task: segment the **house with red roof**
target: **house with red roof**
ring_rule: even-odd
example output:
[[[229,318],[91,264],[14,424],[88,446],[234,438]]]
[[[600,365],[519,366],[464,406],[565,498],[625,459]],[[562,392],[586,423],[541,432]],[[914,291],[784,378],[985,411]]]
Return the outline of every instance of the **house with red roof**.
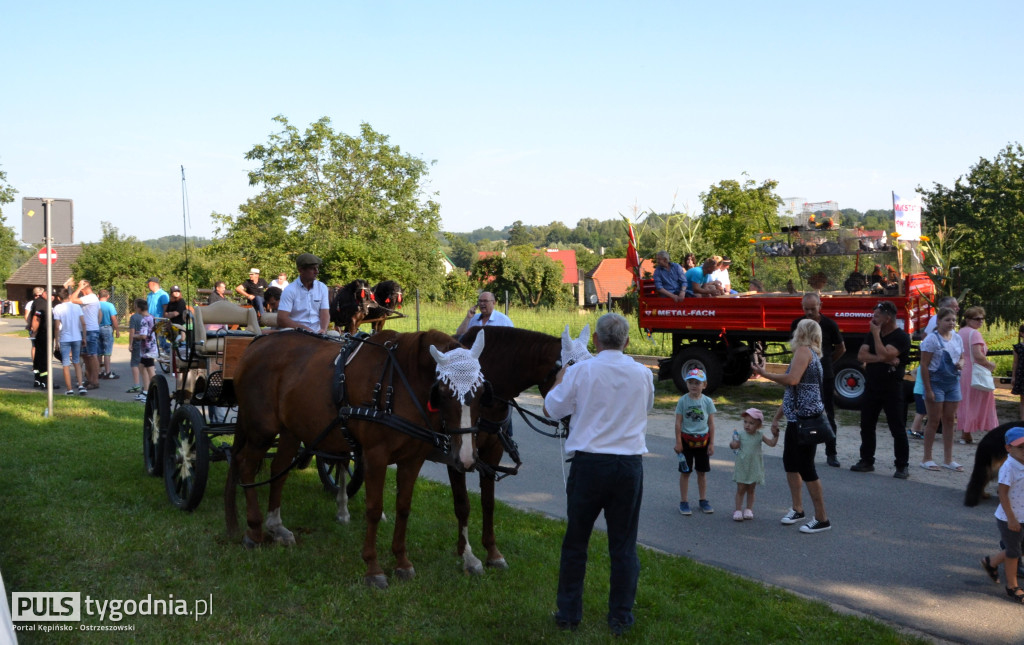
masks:
[[[607,304],[609,296],[614,300],[623,297],[632,285],[633,279],[632,273],[626,268],[626,258],[606,258],[601,261],[596,268],[586,274],[584,283],[585,305]],[[654,271],[654,264],[652,260],[646,259],[641,262],[641,276]]]
[[[578,304],[583,304],[583,298],[580,272],[579,272],[575,250],[543,249],[545,250],[537,250],[537,254],[544,253],[554,261],[562,263],[562,283],[571,285]],[[504,251],[478,251],[477,260],[499,255],[504,255]],[[494,279],[489,277],[488,282]]]

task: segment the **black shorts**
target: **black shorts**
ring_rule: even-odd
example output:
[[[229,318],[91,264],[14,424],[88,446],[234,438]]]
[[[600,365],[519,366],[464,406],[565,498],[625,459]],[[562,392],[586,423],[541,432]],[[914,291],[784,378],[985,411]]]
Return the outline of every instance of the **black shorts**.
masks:
[[[684,448],[683,454],[690,469],[698,472],[705,473],[710,472],[710,461],[707,449],[707,445],[701,448]]]
[[[150,357],[143,357],[138,361],[142,367],[155,367],[155,359]]]

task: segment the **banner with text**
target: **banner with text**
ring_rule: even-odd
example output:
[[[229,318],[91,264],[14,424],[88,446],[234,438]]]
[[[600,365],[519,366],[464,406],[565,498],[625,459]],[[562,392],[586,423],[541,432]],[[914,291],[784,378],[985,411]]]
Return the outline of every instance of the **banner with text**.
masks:
[[[893,205],[895,220],[895,230],[899,235],[899,240],[910,241],[916,241],[920,239],[921,229],[922,196],[918,194],[908,197],[898,195],[893,191]]]

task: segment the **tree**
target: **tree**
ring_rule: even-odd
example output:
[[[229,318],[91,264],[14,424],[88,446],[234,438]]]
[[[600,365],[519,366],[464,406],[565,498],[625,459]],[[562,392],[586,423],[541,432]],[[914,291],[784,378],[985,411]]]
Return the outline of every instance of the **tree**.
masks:
[[[527,228],[521,220],[516,220],[510,227],[508,242],[509,246],[516,246],[529,245],[531,242],[531,236]]]
[[[566,303],[571,297],[566,286],[561,283],[562,271],[561,263],[552,260],[546,253],[540,252],[528,245],[508,247],[504,254],[496,254],[482,259],[475,263],[472,272],[472,278],[478,282],[480,286],[496,293],[507,291],[514,294],[522,304],[533,307],[540,305],[552,306]]]
[[[6,225],[6,219],[3,212],[3,206],[13,202],[17,191],[7,183],[6,171],[0,169],[0,258],[4,258],[0,262],[0,288],[3,285],[17,267],[14,262],[18,256],[18,244],[13,228]]]
[[[288,209],[257,195],[241,206],[239,216],[231,216],[215,213],[211,214],[216,226],[216,240],[211,244],[195,252],[193,256],[200,260],[198,268],[206,267],[211,271],[209,276],[194,274],[195,281],[205,288],[212,288],[214,282],[221,280],[227,282],[230,290],[244,281],[251,267],[260,268],[268,277],[284,270],[291,276],[294,272],[294,259],[302,245],[298,235],[289,229]]]
[[[161,275],[160,268],[166,266],[155,252],[134,237],[120,235],[117,228],[108,222],[101,222],[102,237],[100,242],[83,244],[82,253],[72,265],[72,274],[75,279],[88,279],[97,289],[108,288],[132,298],[145,296],[147,292],[145,281],[150,276],[156,276],[167,282],[178,277],[170,275]]]
[[[450,233],[446,233],[446,238],[451,246],[451,251],[449,257],[455,265],[465,271],[469,271],[477,256],[477,247],[469,242],[461,235]]]
[[[435,237],[440,224],[439,205],[424,189],[428,170],[427,162],[407,154],[364,122],[357,137],[333,130],[329,118],[323,117],[301,132],[280,115],[274,118],[284,129],[270,135],[267,144],[254,146],[245,156],[261,165],[249,174],[250,184],[264,187],[257,200],[283,215],[296,236],[295,253],[309,250],[324,261],[320,279],[342,283],[357,278],[376,280],[395,279],[407,289],[419,288],[427,294],[440,293],[443,274],[440,268],[440,246]]]
[[[778,207],[784,203],[774,192],[778,182],[774,180],[766,180],[759,185],[744,172],[744,181],[724,180],[700,195],[704,208],[704,237],[710,244],[715,254],[730,257],[733,261],[733,283],[745,282],[749,278],[748,269],[752,252],[751,239],[758,239],[762,232],[778,231]]]
[[[982,158],[950,188],[935,183],[930,191],[917,187],[926,200],[923,231],[935,240],[945,224],[947,234],[958,241],[950,250],[949,265],[958,266],[963,287],[971,290],[967,304],[986,304],[990,318],[1018,323],[1024,316],[1024,273],[1011,270],[1011,266],[1024,260],[1024,149],[1019,142],[1008,145],[991,160]],[[932,264],[926,256],[925,265]]]

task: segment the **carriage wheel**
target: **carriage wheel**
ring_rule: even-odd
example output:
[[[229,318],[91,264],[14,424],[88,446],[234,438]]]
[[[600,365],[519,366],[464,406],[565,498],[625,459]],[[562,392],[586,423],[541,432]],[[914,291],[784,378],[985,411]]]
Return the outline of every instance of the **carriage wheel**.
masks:
[[[180,509],[190,511],[198,506],[204,494],[208,473],[210,454],[210,442],[205,430],[205,420],[196,407],[189,404],[183,404],[177,408],[172,416],[163,449],[165,485],[169,500]]]
[[[346,492],[349,498],[353,497],[360,489],[364,479],[364,468],[361,460],[356,463],[353,470],[351,457],[346,455],[343,459],[332,459],[320,456],[316,457],[318,473],[325,490],[336,496],[338,490],[338,478],[343,470],[349,480],[346,486]]]
[[[145,406],[143,430],[142,434],[144,466],[148,474],[152,476],[160,476],[163,472],[163,442],[170,420],[170,400],[169,389],[166,379],[163,375],[155,375],[150,385]]]

